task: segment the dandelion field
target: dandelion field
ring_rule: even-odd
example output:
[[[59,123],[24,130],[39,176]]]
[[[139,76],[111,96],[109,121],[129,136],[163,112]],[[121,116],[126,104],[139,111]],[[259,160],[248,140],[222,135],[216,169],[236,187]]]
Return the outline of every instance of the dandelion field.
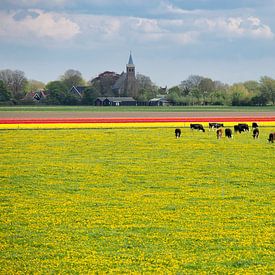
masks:
[[[166,273],[193,274],[210,273],[233,274],[271,274],[274,270],[274,208],[273,204],[275,176],[274,144],[268,144],[267,137],[272,128],[265,127],[260,129],[260,138],[254,141],[251,133],[236,134],[232,140],[223,138],[217,141],[215,131],[197,132],[184,128],[180,139],[175,139],[173,128],[56,129],[1,130],[0,147],[0,274],[59,273],[81,274],[94,273]]]

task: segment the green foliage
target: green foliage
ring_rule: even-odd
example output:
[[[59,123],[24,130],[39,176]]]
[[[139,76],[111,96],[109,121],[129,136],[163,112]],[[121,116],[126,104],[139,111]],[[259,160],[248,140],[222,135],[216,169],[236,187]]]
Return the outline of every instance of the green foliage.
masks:
[[[53,82],[49,82],[46,86],[47,94],[46,103],[52,105],[58,105],[62,104],[63,100],[65,95],[66,87],[63,82],[59,81],[51,81]]]
[[[260,83],[261,84],[260,89],[262,98],[266,103],[271,102],[274,106],[275,102],[275,80],[270,77],[265,76],[261,78]]]
[[[3,81],[0,80],[0,102],[5,102],[10,100],[11,96],[11,95]]]
[[[100,93],[98,91],[91,87],[89,87],[85,89],[83,95],[81,102],[81,104],[86,105],[94,105],[96,98],[100,96]]]
[[[81,86],[85,85],[85,82],[83,78],[81,73],[78,71],[77,70],[69,69],[62,75],[60,79],[64,84],[65,85],[67,90],[71,89],[74,86]]]

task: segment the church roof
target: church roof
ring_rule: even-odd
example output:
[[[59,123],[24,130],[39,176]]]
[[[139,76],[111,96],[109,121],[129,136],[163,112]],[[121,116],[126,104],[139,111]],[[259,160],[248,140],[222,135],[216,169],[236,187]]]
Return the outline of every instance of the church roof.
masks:
[[[117,90],[121,89],[124,85],[124,83],[126,79],[126,73],[122,72],[122,73],[118,79],[115,83],[112,88],[113,90]]]
[[[128,64],[129,65],[134,65],[131,53],[130,54]]]

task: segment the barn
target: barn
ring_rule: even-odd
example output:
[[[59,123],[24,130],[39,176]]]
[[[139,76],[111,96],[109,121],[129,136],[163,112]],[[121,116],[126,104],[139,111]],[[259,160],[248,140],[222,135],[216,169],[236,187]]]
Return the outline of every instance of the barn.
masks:
[[[136,106],[138,102],[131,97],[98,97],[95,101],[95,105],[98,106]]]

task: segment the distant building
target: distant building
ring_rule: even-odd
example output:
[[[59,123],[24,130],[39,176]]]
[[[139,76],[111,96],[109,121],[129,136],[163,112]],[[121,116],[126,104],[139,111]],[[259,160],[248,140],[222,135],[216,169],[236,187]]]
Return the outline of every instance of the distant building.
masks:
[[[135,100],[131,97],[98,97],[95,101],[95,105],[98,106],[136,106],[137,104],[136,100]]]
[[[120,76],[113,86],[112,89],[118,96],[128,96],[136,98],[138,95],[138,90],[136,77],[135,72],[135,66],[133,62],[132,54],[130,53],[128,64],[126,64],[126,73],[122,72]]]
[[[42,102],[46,97],[45,91],[43,90],[37,90],[39,91],[34,91],[28,92],[22,100],[24,102],[31,102],[35,103]]]
[[[149,101],[149,106],[168,106],[172,104],[167,100],[164,98],[154,98],[150,100]]]
[[[89,87],[90,86],[73,86],[69,91],[69,92],[74,94],[80,97],[81,98],[83,97],[84,91],[85,89]]]

